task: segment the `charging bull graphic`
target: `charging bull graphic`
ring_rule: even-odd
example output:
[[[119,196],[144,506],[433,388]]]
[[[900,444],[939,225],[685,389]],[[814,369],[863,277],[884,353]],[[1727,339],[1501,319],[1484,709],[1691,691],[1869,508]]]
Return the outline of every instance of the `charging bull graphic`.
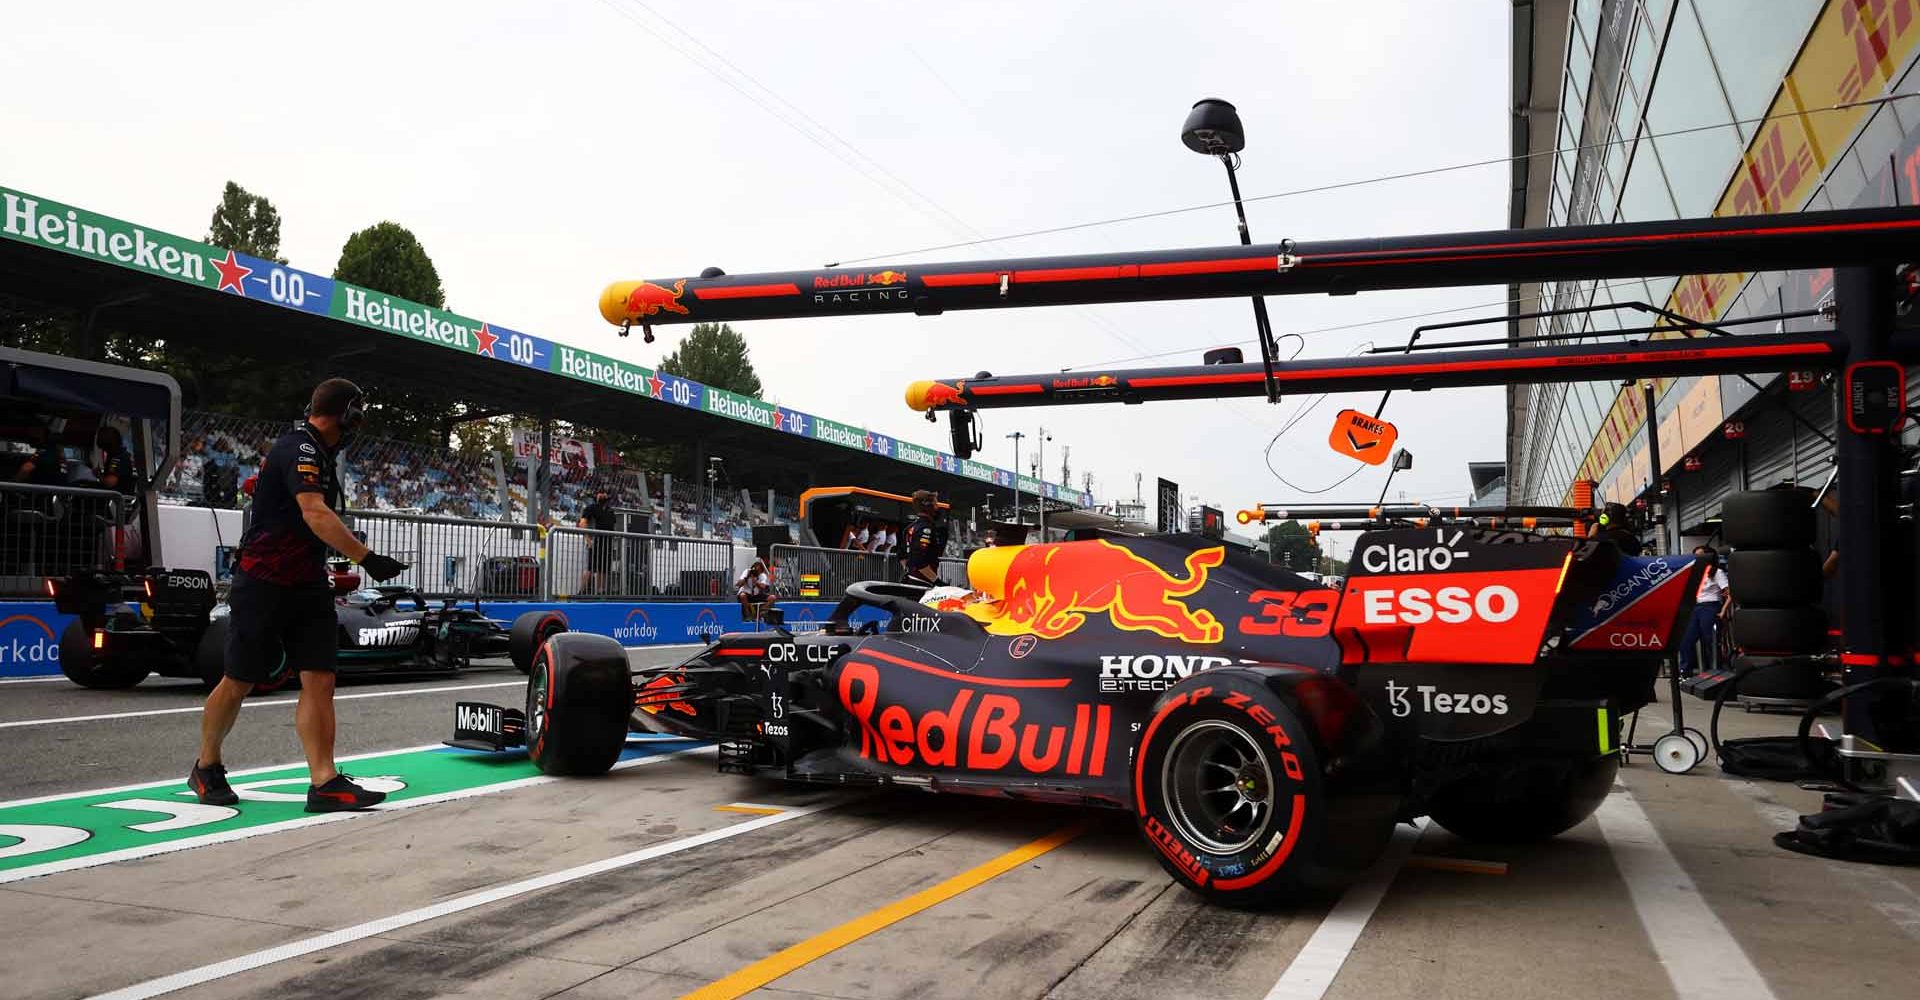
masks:
[[[1104,540],[987,549],[975,555],[970,570],[975,588],[1002,598],[982,619],[988,633],[1003,635],[1031,635],[1056,640],[1077,631],[1089,614],[1106,613],[1116,628],[1149,632],[1190,643],[1218,643],[1224,638],[1224,625],[1208,610],[1191,608],[1181,600],[1199,593],[1206,584],[1210,571],[1225,562],[1225,549],[1219,546],[1192,551],[1185,557],[1185,577],[1175,576],[1119,544]]]
[[[611,303],[603,302],[603,314],[618,314],[630,321],[657,316],[664,312],[687,316],[690,310],[680,301],[685,292],[687,279],[674,280],[671,288],[649,281],[634,282],[628,290],[617,285],[608,292],[625,291],[624,295],[612,309],[607,308]]]
[[[684,675],[662,674],[640,685],[635,694],[635,707],[651,715],[656,715],[668,709],[690,716],[698,716],[698,710],[682,697],[687,688],[687,681]]]

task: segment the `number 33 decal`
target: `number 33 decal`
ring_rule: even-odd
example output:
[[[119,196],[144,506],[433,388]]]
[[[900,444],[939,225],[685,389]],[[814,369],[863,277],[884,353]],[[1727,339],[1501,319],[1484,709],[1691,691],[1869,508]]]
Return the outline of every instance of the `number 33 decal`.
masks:
[[[1325,590],[1302,592],[1259,590],[1250,595],[1250,602],[1259,606],[1256,614],[1243,616],[1239,623],[1240,633],[1263,637],[1281,635],[1298,638],[1319,638],[1329,634],[1337,595],[1335,591]]]

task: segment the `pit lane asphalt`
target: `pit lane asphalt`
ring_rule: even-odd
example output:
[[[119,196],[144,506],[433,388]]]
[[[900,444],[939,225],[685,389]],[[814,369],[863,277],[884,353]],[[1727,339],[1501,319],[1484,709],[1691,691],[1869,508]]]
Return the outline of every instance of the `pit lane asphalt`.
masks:
[[[0,801],[184,776],[197,751],[203,691],[197,681],[154,676],[125,691],[84,690],[62,678],[0,685]],[[481,661],[459,674],[431,673],[341,676],[335,694],[348,698],[337,704],[336,755],[344,756],[433,743],[450,736],[454,703],[464,699],[518,707],[524,700],[524,677],[505,659]],[[293,723],[297,689],[251,696],[223,750],[231,770],[287,763],[303,759]],[[635,648],[628,653],[636,665],[676,662],[698,647]]]
[[[816,814],[679,850],[693,834],[722,835],[753,820],[722,808],[743,801],[777,808],[819,802],[821,791],[715,774],[709,753],[661,759],[598,779],[565,781],[1,885],[0,925],[10,929],[0,966],[6,996],[66,998],[126,987],[648,847],[672,853],[440,917],[374,928],[354,941],[204,982],[175,995],[199,997],[671,997],[685,994],[1063,828],[1087,820],[1087,833],[960,894],[795,967],[753,995],[799,997],[1261,998],[1323,941],[1330,904],[1321,900],[1261,914],[1213,908],[1171,885],[1121,814],[906,793],[851,796]],[[1912,996],[1912,958],[1920,949],[1920,872],[1834,863],[1778,851],[1767,840],[1795,812],[1816,809],[1819,797],[1787,785],[1724,779],[1707,763],[1690,775],[1664,775],[1642,757],[1625,770],[1607,813],[1548,843],[1518,848],[1465,843],[1430,827],[1415,854],[1507,863],[1505,876],[1411,867],[1400,870],[1324,994],[1326,998],[1743,997]],[[374,706],[393,706],[420,724],[387,746],[425,743],[440,734],[452,693],[346,703],[341,732],[368,725]],[[1724,736],[1788,732],[1791,718],[1729,713]],[[1760,989],[1700,960],[1731,948],[1753,968]],[[1621,812],[1644,811],[1654,843],[1620,834]],[[1317,996],[1292,985],[1274,996]]]

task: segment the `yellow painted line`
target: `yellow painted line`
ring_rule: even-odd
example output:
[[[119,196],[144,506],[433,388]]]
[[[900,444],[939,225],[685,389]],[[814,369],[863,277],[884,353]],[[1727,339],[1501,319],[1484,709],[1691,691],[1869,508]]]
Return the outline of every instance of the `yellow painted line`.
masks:
[[[842,924],[741,969],[685,996],[681,1000],[732,1000],[764,986],[836,950],[985,883],[1082,835],[1089,827],[1084,821],[1051,833],[924,890]]]
[[[1508,873],[1508,863],[1482,861],[1425,855],[1408,857],[1406,867],[1428,870],[1493,875],[1504,875]]]
[[[715,806],[716,811],[757,815],[775,815],[788,811],[783,807],[764,806],[745,803],[732,804]]]

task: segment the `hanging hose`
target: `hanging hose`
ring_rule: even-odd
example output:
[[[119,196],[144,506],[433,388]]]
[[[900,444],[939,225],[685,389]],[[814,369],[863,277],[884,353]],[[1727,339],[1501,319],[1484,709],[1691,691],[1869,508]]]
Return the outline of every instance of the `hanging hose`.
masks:
[[[1842,698],[1876,688],[1899,685],[1910,689],[1920,685],[1920,681],[1903,677],[1882,677],[1838,688],[1816,699],[1802,714],[1796,735],[1796,742],[1809,767],[1833,780],[1847,790],[1855,792],[1863,791],[1845,777],[1838,754],[1832,750],[1833,741],[1829,741],[1830,752],[1823,760],[1816,757],[1810,734],[1814,719],[1822,708]]]

